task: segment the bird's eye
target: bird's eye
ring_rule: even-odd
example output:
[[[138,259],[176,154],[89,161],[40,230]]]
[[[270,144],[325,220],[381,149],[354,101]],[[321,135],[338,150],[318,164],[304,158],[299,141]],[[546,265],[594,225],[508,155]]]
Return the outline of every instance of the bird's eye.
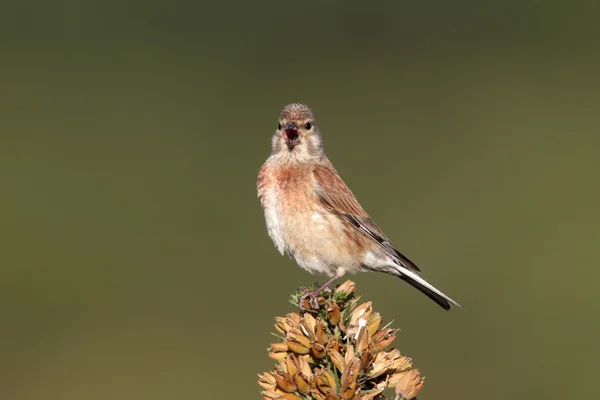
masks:
[[[282,129],[282,125],[279,123],[277,127],[278,130],[281,130]]]
[[[305,125],[305,129],[308,130],[310,130],[312,128],[312,124],[310,123],[306,123]]]

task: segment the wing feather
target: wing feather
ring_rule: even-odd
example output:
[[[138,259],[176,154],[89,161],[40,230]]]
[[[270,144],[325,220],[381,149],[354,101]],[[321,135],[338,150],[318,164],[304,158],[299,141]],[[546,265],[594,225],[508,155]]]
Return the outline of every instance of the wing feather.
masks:
[[[353,226],[364,235],[380,245],[397,263],[413,271],[420,271],[416,265],[396,249],[383,232],[373,221],[366,212],[360,205],[351,191],[339,176],[337,172],[332,165],[330,163],[323,165],[319,165],[314,168],[313,173],[317,183],[317,187],[316,191],[319,198],[326,207],[334,213],[339,215],[348,221]]]

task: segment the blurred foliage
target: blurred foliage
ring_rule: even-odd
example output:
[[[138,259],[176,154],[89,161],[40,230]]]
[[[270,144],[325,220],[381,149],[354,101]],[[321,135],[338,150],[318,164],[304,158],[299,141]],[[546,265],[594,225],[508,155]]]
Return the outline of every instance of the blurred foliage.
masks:
[[[374,301],[381,313],[403,327],[401,349],[416,359],[428,382],[421,399],[591,398],[597,390],[593,383],[600,335],[597,254],[600,233],[599,36],[597,2],[522,1],[336,2],[116,2],[95,0],[42,2],[3,2],[0,14],[0,161],[2,244],[0,255],[0,370],[0,399],[70,399],[259,398],[255,375],[271,366],[264,354],[274,316],[290,311],[280,300],[293,290],[318,280],[277,254],[267,235],[255,188],[256,173],[269,152],[269,143],[280,109],[289,102],[305,102],[315,111],[329,157],[365,208],[401,250],[421,267],[424,277],[467,308],[446,313],[403,282],[381,274],[356,275],[365,300]]]

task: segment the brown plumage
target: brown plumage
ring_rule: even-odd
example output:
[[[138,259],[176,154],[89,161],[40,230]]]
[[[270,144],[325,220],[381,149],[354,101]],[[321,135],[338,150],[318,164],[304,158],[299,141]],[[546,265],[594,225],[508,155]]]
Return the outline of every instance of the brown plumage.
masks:
[[[257,183],[258,193],[264,210],[269,235],[281,253],[286,253],[303,268],[312,273],[320,273],[332,277],[324,286],[306,295],[314,298],[320,291],[345,274],[360,271],[377,271],[389,273],[401,278],[425,294],[446,310],[458,304],[420,277],[418,267],[406,257],[400,253],[360,205],[324,153],[322,140],[310,108],[300,104],[289,104],[281,112],[277,129],[272,139],[272,153],[260,170]]]

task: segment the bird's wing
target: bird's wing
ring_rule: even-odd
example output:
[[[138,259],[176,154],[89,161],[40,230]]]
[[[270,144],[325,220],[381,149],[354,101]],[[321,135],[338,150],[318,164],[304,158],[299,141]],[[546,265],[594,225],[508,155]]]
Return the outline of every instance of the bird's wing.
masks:
[[[406,257],[398,251],[360,205],[351,191],[339,176],[337,172],[332,165],[317,165],[313,170],[313,174],[316,180],[317,185],[316,192],[320,200],[329,210],[347,220],[356,229],[366,236],[380,245],[386,252],[389,255],[401,265],[413,271],[420,271],[418,267]]]

